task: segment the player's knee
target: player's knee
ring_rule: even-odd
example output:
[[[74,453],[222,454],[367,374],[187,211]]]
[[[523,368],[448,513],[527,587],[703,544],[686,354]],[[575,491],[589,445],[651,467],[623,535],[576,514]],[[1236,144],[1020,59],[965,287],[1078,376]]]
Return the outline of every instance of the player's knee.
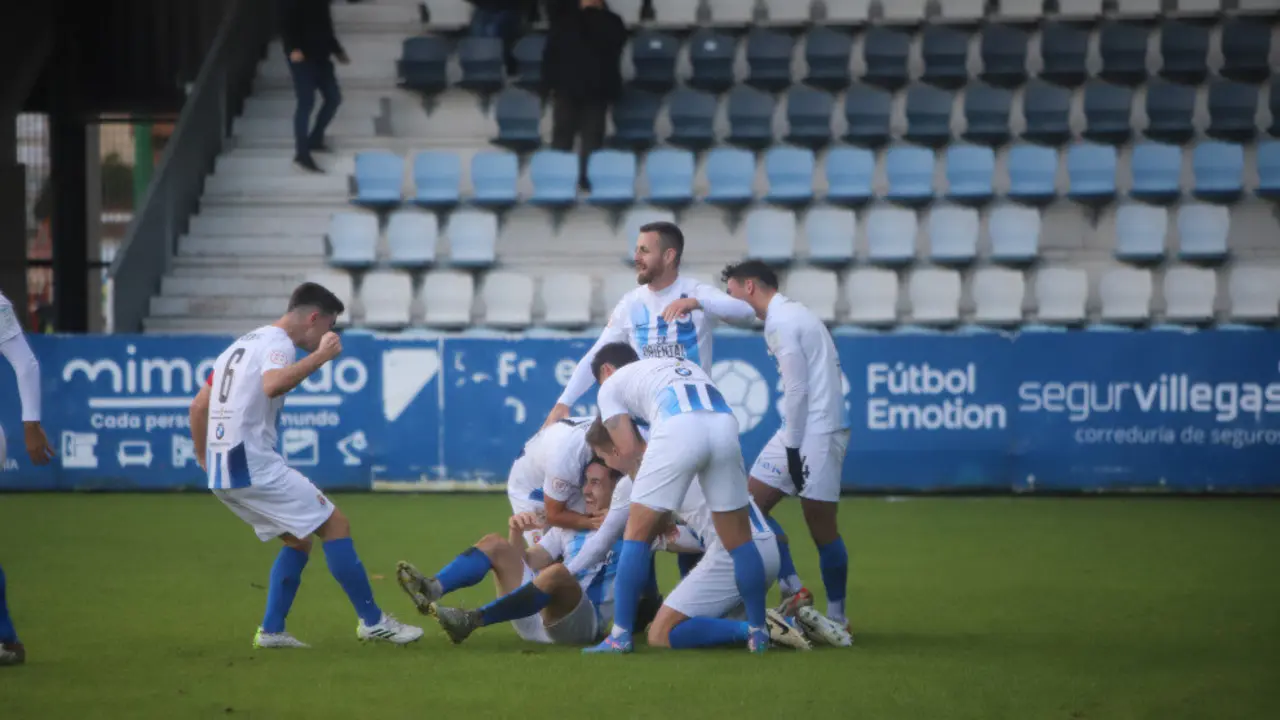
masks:
[[[350,522],[342,512],[338,509],[334,508],[333,512],[321,527],[317,530],[316,534],[326,541],[342,539],[350,537],[351,533]]]
[[[670,633],[674,626],[659,616],[650,624],[647,634],[647,642],[650,647],[659,647],[666,648],[670,647],[670,643],[669,639]]]
[[[512,549],[506,539],[496,534],[491,533],[484,536],[474,546],[492,560],[503,552]]]
[[[563,586],[572,583],[576,584],[576,579],[564,564],[560,563],[556,563],[544,569],[540,574],[545,580],[549,587]]]

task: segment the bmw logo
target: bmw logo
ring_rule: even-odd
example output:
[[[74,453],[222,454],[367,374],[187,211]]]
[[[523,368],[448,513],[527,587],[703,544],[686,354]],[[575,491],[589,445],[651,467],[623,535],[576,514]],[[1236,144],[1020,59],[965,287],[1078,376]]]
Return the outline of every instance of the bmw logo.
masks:
[[[673,371],[678,375],[684,377],[688,377],[692,375],[692,371],[687,368],[683,367],[678,367]]]
[[[216,428],[215,433],[215,437],[220,440],[224,437],[225,431],[224,425],[220,423]]]

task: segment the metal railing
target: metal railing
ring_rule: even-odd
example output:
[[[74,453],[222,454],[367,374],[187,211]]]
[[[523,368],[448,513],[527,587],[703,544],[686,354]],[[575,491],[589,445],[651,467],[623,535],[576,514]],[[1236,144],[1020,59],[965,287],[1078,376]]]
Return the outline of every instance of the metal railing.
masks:
[[[275,30],[275,3],[262,0],[233,0],[190,91],[141,207],[137,209],[110,272],[114,279],[113,324],[115,332],[139,332],[148,313],[151,297],[159,291],[162,278],[176,250],[177,239],[187,230],[190,218],[197,210],[205,179],[209,175],[246,97],[250,94],[257,67]]]

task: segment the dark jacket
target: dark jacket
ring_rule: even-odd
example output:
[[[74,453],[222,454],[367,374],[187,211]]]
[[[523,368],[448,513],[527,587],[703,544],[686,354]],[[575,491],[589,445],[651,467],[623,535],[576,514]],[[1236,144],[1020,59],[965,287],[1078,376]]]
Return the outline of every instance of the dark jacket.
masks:
[[[625,24],[617,14],[607,9],[588,8],[565,13],[552,22],[544,50],[542,70],[544,88],[560,96],[586,101],[613,101],[622,88],[621,57],[627,38]]]
[[[280,17],[282,42],[286,55],[294,50],[301,50],[306,60],[327,60],[333,55],[345,52],[335,33],[330,8],[329,0],[282,0]]]

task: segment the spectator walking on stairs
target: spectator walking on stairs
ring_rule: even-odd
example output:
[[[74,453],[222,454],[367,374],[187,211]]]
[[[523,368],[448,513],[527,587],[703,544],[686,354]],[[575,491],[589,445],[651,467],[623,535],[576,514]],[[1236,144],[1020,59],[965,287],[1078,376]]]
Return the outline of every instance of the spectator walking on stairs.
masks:
[[[295,152],[294,163],[303,170],[317,173],[324,172],[315,162],[313,153],[329,151],[325,141],[325,131],[336,114],[342,99],[332,60],[347,64],[349,59],[334,30],[329,0],[282,0],[281,15],[281,36],[297,99],[294,117]],[[316,93],[321,95],[322,103],[312,122]]]

